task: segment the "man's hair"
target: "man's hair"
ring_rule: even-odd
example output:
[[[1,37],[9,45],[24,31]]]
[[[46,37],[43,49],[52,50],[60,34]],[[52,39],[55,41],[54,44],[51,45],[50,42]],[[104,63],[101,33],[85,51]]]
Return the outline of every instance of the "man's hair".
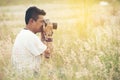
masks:
[[[45,11],[34,6],[30,7],[26,10],[25,19],[26,24],[28,24],[28,23],[30,19],[31,18],[36,21],[38,19],[38,15],[44,15],[42,16],[46,15],[46,12]]]

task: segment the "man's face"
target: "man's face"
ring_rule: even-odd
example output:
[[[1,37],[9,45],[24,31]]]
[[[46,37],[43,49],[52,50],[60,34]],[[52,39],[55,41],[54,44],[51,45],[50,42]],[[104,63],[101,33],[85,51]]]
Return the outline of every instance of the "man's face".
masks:
[[[43,15],[39,15],[37,20],[35,21],[33,21],[33,29],[35,33],[43,31],[42,30],[42,25],[44,24],[43,20],[44,22],[44,16]]]

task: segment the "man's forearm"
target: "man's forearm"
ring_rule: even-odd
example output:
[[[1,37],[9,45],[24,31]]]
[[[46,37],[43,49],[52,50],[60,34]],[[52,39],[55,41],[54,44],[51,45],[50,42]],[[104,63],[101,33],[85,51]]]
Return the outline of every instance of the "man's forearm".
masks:
[[[51,38],[49,37],[51,40],[46,39],[44,35],[41,33],[41,40],[47,47],[47,48],[44,53],[45,58],[49,58],[53,50],[53,46],[52,37]]]
[[[45,58],[49,58],[51,55],[53,51],[53,47],[52,42],[47,42],[45,43],[47,47],[47,48],[44,54]]]
[[[44,54],[43,54],[45,58],[50,58],[51,52],[52,51],[50,46],[49,43],[48,43],[44,41],[43,43],[47,46],[47,48],[44,52]]]

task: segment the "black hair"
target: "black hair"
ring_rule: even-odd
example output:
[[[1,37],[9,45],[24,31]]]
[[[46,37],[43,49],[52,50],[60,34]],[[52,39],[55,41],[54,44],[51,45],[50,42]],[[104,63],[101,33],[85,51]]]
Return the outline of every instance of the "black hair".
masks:
[[[30,7],[26,10],[25,19],[26,24],[28,24],[28,23],[30,19],[31,18],[36,21],[38,19],[38,15],[44,15],[42,16],[46,15],[46,12],[45,11],[34,6]]]

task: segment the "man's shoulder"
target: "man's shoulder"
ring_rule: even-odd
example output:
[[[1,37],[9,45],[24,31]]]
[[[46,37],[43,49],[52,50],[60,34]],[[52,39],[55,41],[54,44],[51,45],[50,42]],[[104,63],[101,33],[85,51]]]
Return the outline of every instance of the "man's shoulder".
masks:
[[[40,40],[36,34],[35,36],[35,34],[28,30],[21,30],[19,34],[17,36],[15,42],[24,43],[32,43],[30,42],[34,43],[35,41],[35,43],[40,41]]]
[[[31,32],[32,31],[27,30],[21,30],[19,34],[17,34],[23,37],[31,37],[36,35]]]

